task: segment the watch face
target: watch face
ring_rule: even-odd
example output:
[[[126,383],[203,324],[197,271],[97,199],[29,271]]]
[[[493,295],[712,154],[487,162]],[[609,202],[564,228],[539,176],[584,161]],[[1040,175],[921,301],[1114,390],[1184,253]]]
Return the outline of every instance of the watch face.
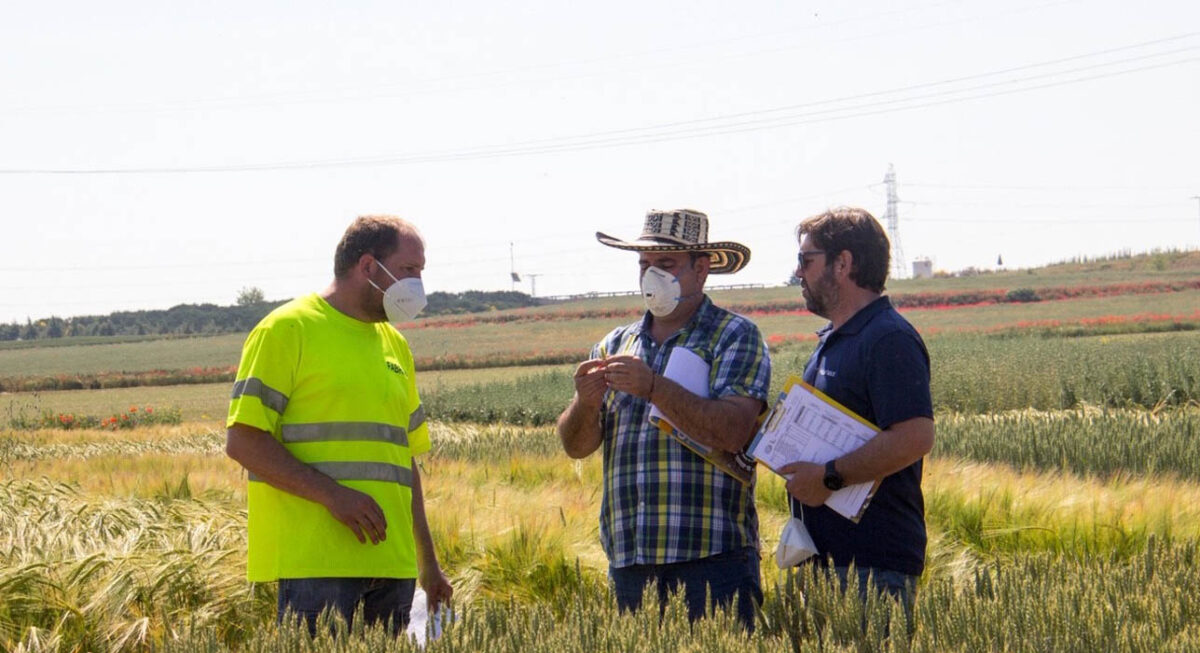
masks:
[[[835,491],[840,490],[844,485],[844,480],[834,467],[832,461],[826,465],[825,474],[823,478],[823,483],[828,490]]]

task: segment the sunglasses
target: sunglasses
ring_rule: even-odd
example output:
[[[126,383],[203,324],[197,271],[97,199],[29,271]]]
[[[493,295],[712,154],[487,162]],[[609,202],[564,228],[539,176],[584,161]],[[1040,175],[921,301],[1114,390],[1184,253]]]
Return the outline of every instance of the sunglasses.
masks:
[[[807,268],[812,262],[815,257],[819,255],[827,255],[828,252],[824,250],[813,250],[805,251],[801,250],[798,254],[798,264],[802,270],[803,269]]]

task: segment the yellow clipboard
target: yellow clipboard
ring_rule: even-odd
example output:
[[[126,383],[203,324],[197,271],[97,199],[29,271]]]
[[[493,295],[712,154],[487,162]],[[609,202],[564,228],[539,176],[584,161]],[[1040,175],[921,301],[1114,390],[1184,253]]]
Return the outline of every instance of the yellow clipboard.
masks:
[[[812,396],[823,406],[822,410],[832,410],[861,425],[870,433],[869,439],[880,432],[879,428],[797,376],[791,375],[781,393],[763,421],[762,425],[749,446],[748,451],[758,462],[780,476],[784,476],[762,456],[755,454],[775,440],[782,437],[786,430],[785,426],[791,421],[799,420],[801,416],[790,414],[787,398],[791,393],[798,390]],[[878,488],[880,481],[875,479],[869,486],[860,506],[852,514],[830,505],[830,508],[854,522],[858,523]],[[822,464],[830,458],[823,460],[804,460],[808,462]],[[857,484],[855,492],[861,492],[861,484]],[[842,455],[850,451],[845,450],[832,456]]]

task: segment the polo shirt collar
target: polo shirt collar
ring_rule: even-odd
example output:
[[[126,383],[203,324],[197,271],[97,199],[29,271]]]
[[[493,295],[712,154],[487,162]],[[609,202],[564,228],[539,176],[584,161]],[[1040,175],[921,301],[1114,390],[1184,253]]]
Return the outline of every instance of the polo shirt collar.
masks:
[[[853,335],[862,330],[875,316],[891,307],[889,296],[883,295],[862,308],[836,331],[840,334]],[[834,331],[831,323],[827,323],[824,327],[817,331],[817,335],[823,339]]]

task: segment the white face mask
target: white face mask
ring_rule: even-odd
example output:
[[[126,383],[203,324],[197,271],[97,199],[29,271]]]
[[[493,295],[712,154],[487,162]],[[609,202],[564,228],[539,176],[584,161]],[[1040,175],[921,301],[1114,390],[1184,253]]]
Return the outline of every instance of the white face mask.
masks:
[[[679,281],[675,276],[659,268],[651,266],[644,271],[641,280],[641,290],[645,305],[651,314],[657,317],[664,317],[674,311],[682,298]]]
[[[372,286],[384,293],[383,304],[388,321],[395,324],[413,320],[427,304],[425,293],[422,280],[416,277],[397,279],[381,264],[377,264],[395,282],[385,291],[368,278]]]
[[[779,568],[784,569],[794,566],[818,553],[814,543],[802,520],[791,517],[781,534],[780,539],[776,552],[776,561]]]

